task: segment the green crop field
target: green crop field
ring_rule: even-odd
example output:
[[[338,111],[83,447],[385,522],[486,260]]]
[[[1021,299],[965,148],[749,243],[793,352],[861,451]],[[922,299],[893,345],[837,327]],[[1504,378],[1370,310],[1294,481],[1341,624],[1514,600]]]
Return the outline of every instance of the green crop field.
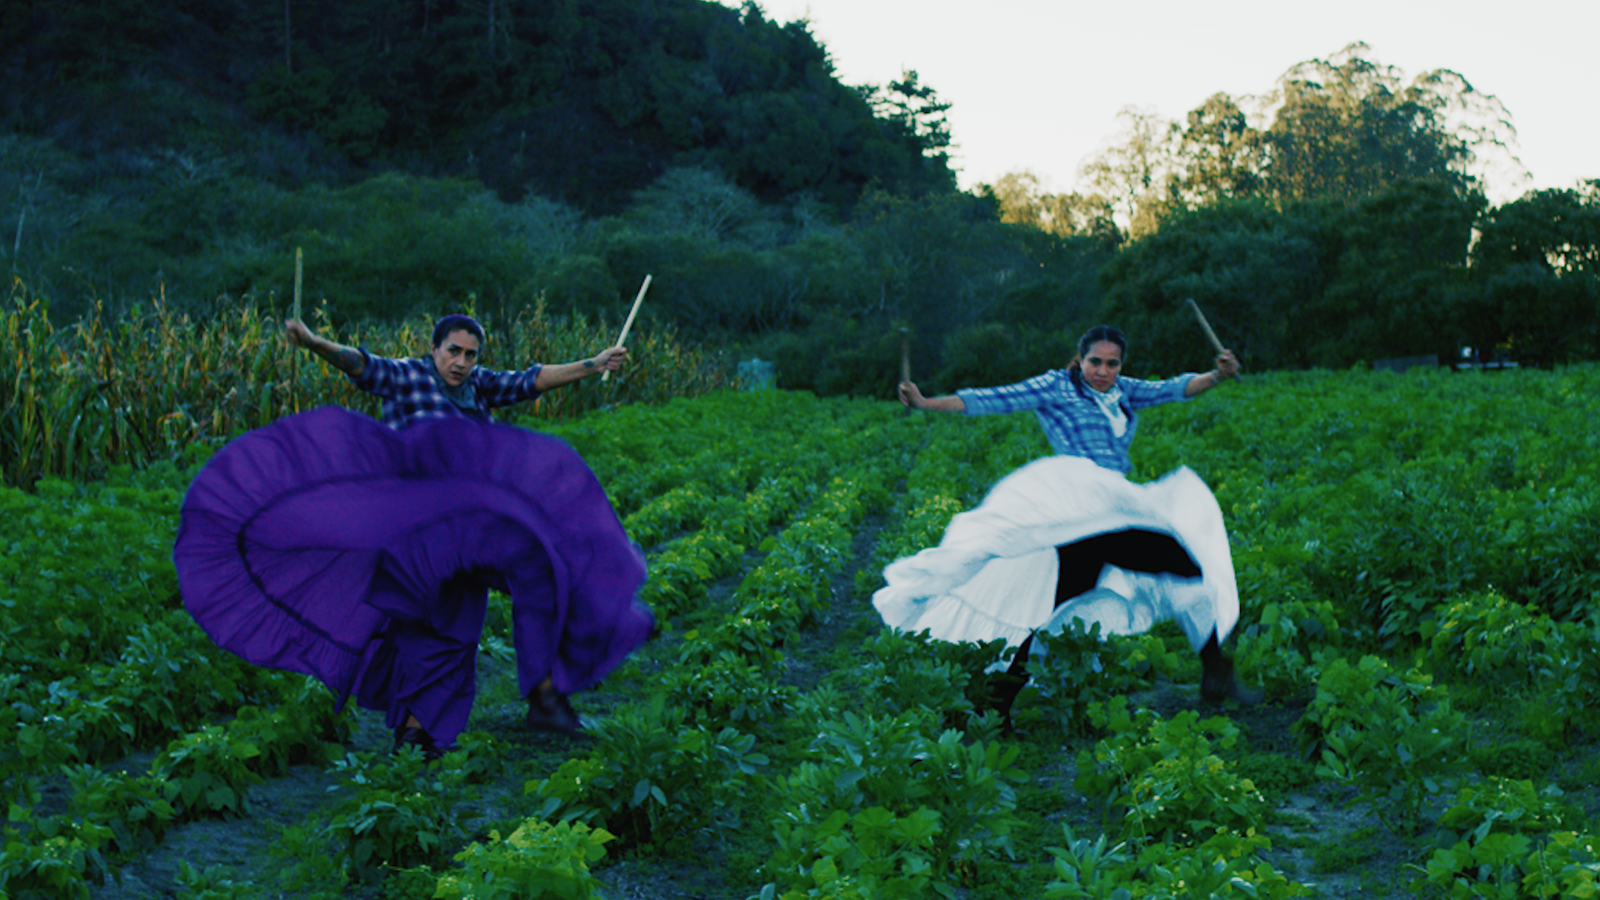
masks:
[[[1132,478],[1143,481],[1188,464],[1214,489],[1229,524],[1244,609],[1233,652],[1267,702],[1251,709],[1200,707],[1198,663],[1174,628],[1102,643],[1078,633],[1058,637],[1017,706],[1015,738],[984,705],[983,671],[999,648],[935,643],[885,630],[868,602],[884,564],[938,541],[945,524],[1004,474],[1048,450],[1032,418],[906,415],[897,404],[764,390],[617,406],[563,422],[523,421],[571,442],[592,466],[651,565],[645,592],[662,632],[579,706],[602,721],[588,740],[527,733],[520,724],[505,599],[496,596],[480,652],[481,696],[460,748],[434,764],[392,753],[379,715],[335,710],[319,684],[251,667],[214,648],[183,611],[169,557],[182,493],[207,451],[79,482],[46,477],[28,491],[0,487],[0,784],[9,813],[0,854],[0,896],[20,898],[623,897],[796,898],[1597,897],[1600,621],[1600,367],[1548,371],[1266,374],[1143,417]]]

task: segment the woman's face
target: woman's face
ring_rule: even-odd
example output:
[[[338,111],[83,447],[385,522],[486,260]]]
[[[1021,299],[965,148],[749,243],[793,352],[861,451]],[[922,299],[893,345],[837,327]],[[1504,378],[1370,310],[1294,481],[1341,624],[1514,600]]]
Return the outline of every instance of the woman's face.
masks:
[[[1117,344],[1109,341],[1099,341],[1091,345],[1088,353],[1081,361],[1082,376],[1093,389],[1103,392],[1109,390],[1115,383],[1119,376],[1122,363],[1121,350]]]
[[[477,363],[480,348],[478,338],[465,328],[450,332],[439,345],[433,348],[432,357],[441,378],[451,387],[459,387],[464,383]]]

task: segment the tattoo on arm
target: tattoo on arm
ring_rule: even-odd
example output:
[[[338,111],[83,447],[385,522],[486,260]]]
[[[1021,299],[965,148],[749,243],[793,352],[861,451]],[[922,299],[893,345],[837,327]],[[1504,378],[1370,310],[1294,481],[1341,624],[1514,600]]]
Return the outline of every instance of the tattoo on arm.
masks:
[[[584,359],[582,364],[584,369],[591,369],[595,368],[596,363],[593,358]]]
[[[339,370],[351,375],[359,375],[365,367],[365,360],[361,352],[357,349],[335,343],[329,342],[324,346],[319,346],[315,348],[316,353]]]
[[[351,374],[359,374],[364,367],[364,359],[359,350],[347,347],[341,347],[335,352],[335,356],[332,361],[336,368]]]

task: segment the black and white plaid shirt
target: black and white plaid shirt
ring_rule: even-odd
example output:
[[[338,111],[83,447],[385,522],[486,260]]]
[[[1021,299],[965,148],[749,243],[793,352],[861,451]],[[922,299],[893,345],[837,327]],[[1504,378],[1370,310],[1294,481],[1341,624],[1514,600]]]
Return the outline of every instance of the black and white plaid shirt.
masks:
[[[447,387],[431,358],[394,359],[374,355],[360,347],[366,362],[360,376],[349,376],[355,386],[382,399],[380,419],[383,423],[398,429],[423,419],[462,416],[492,422],[490,410],[532,400],[540,395],[534,384],[542,366],[536,363],[520,371],[497,371],[478,366],[473,369],[464,387],[471,386],[471,408],[459,406],[447,393]]]

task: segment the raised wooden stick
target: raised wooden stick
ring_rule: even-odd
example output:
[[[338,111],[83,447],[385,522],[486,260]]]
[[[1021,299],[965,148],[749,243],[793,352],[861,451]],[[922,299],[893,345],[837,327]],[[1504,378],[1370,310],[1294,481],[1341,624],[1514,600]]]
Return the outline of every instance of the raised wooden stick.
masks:
[[[1225,349],[1199,308],[1192,298],[1187,298],[1185,302],[1195,316],[1200,326],[1216,352],[1220,354]]]
[[[1185,302],[1194,314],[1200,326],[1217,354],[1223,353],[1225,349],[1216,334],[1195,302],[1190,298],[1186,298]],[[1242,381],[1242,372],[1236,372],[1233,377]]]
[[[302,249],[297,246],[295,258],[295,272],[291,316],[291,320],[300,321],[301,315],[302,271]],[[298,382],[298,368],[292,347],[289,348],[291,369],[289,382],[291,395],[295,413],[299,413]]]
[[[622,347],[627,337],[643,299],[651,282],[652,276],[647,273],[615,345],[617,347]],[[611,370],[607,370],[602,376],[602,382],[608,381]]]

